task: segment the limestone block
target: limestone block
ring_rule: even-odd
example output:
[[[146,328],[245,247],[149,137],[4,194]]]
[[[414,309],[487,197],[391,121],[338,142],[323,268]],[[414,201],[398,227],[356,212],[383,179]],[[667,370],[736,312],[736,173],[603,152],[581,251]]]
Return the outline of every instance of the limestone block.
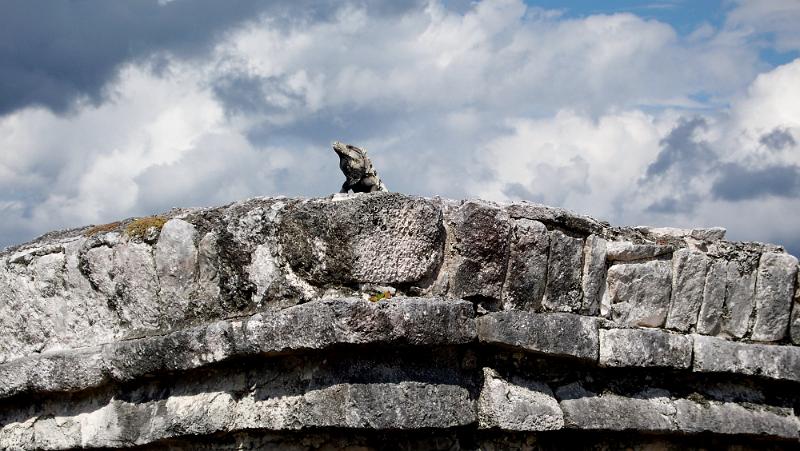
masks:
[[[582,285],[583,297],[581,313],[594,316],[599,314],[601,301],[605,284],[606,272],[607,242],[606,240],[596,235],[590,235],[586,240],[583,253],[583,264]]]
[[[541,431],[561,429],[564,425],[563,415],[558,403],[549,387],[545,384],[533,381],[525,381],[518,379],[508,381],[499,376],[495,370],[488,368],[483,368],[483,384],[478,401],[478,416],[479,428],[486,429],[496,428],[509,431]]]
[[[547,280],[544,297],[542,304],[544,310],[549,311],[576,312],[580,310],[582,299],[582,289],[581,280],[583,264],[583,255],[584,239],[570,236],[558,230],[552,230],[550,234],[550,248],[548,262]]]
[[[761,255],[755,289],[755,319],[751,336],[752,340],[769,342],[783,339],[787,334],[797,273],[798,259],[788,254],[784,254],[768,252]]]
[[[322,200],[305,202],[287,207],[279,228],[279,236],[283,254],[294,271],[309,282],[319,285],[361,283],[392,284],[413,283],[432,275],[441,260],[444,237],[441,207],[434,201],[409,197],[394,193],[380,193],[367,195],[353,195],[338,201]],[[471,235],[477,237],[482,224],[470,225]]]
[[[503,291],[502,305],[504,310],[517,310],[540,311],[546,285],[549,245],[549,235],[544,225],[537,221],[522,219],[514,222],[510,247],[508,264]]]
[[[605,394],[599,395],[589,394],[585,396],[568,399],[562,399],[559,403],[563,412],[566,428],[577,429],[623,431],[630,431],[669,432],[677,430],[674,420],[675,407],[671,400],[668,392],[661,390],[651,390],[634,397],[621,396],[616,394]]]
[[[718,338],[694,335],[694,352],[693,371],[698,372],[723,373],[734,373],[759,376],[769,378],[800,382],[800,347],[792,346],[766,345],[737,343]]]
[[[543,354],[576,358],[585,360],[596,361],[598,354],[598,327],[596,319],[567,313],[543,313],[539,314],[519,311],[507,311],[487,314],[476,319],[476,324],[479,342],[511,346]]]
[[[754,294],[756,279],[756,269],[757,261],[751,256],[750,257],[730,261],[727,265],[726,295],[722,315],[723,319],[721,330],[722,335],[741,339],[747,333],[754,306]]]
[[[690,433],[696,433],[711,432],[717,434],[756,435],[797,439],[800,425],[791,408],[782,408],[773,406],[767,407],[750,404],[746,407],[732,402],[707,401],[700,403],[685,399],[677,399],[675,405],[677,410],[676,419],[679,431]]]
[[[721,328],[723,307],[726,295],[727,281],[727,268],[728,262],[720,259],[714,259],[709,265],[703,290],[703,299],[697,321],[697,332],[707,335],[715,335],[719,333]]]
[[[493,205],[484,202],[468,201],[459,207],[452,213],[453,217],[448,219],[452,224],[455,241],[456,262],[451,270],[450,295],[457,297],[469,297],[478,296],[500,300],[505,276],[505,271],[511,232],[511,220],[505,211]]]
[[[671,301],[665,327],[685,332],[695,325],[703,299],[705,283],[709,263],[709,259],[704,253],[687,249],[679,249],[673,255]]]
[[[800,269],[797,272],[797,281],[795,285],[790,328],[790,334],[792,342],[796,345],[800,345]]]
[[[195,242],[197,233],[193,225],[181,219],[171,219],[164,224],[154,249],[155,264],[161,291],[161,297],[169,307],[167,311],[171,313],[174,320],[179,320],[186,316],[191,294],[195,291],[198,267],[198,251]]]
[[[612,262],[629,262],[641,260],[647,260],[673,253],[674,247],[669,245],[645,244],[636,244],[626,241],[609,241],[607,245],[607,259]]]
[[[612,265],[608,270],[606,286],[603,303],[614,321],[624,325],[633,326],[660,327],[664,324],[669,306],[671,286],[671,262],[664,260],[652,260],[642,263],[624,263]]]
[[[616,367],[654,367],[689,368],[692,360],[692,341],[691,337],[655,330],[627,329],[612,329],[610,330],[600,330],[600,343],[599,362],[601,366]]]

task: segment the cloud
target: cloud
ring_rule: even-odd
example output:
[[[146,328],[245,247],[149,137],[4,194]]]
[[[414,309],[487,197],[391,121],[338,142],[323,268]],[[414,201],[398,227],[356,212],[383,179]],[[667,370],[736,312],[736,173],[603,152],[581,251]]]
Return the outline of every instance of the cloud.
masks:
[[[214,205],[254,195],[322,196],[337,191],[342,179],[329,143],[337,139],[365,146],[390,189],[411,194],[534,200],[566,207],[618,223],[687,226],[725,224],[733,237],[789,242],[792,236],[784,224],[768,224],[769,216],[732,214],[744,205],[764,215],[798,203],[791,172],[800,165],[794,136],[800,136],[800,60],[769,71],[758,58],[760,45],[732,25],[681,36],[667,24],[626,13],[570,18],[514,0],[471,2],[268,2],[227,4],[155,1],[122,6],[88,2],[66,12],[60,5],[31,30],[1,31],[16,41],[45,42],[45,25],[63,39],[63,52],[36,52],[22,44],[13,47],[31,53],[23,58],[0,53],[0,72],[31,86],[0,99],[0,148],[14,150],[0,153],[0,247],[51,229],[154,213],[176,206]],[[86,46],[83,65],[71,52]],[[788,212],[781,221],[800,221],[800,215]],[[19,19],[28,7],[15,5],[12,11]],[[780,176],[783,184],[762,181],[771,174]],[[39,67],[40,78],[29,77],[28,67]],[[66,27],[85,22],[84,33]],[[750,188],[734,186],[736,181],[748,181]]]
[[[800,30],[797,25],[800,21],[800,3],[794,0],[735,0],[736,6],[727,16],[726,25],[731,28],[738,29],[749,34],[766,35],[771,40],[776,50],[781,52],[792,51],[800,51]]]

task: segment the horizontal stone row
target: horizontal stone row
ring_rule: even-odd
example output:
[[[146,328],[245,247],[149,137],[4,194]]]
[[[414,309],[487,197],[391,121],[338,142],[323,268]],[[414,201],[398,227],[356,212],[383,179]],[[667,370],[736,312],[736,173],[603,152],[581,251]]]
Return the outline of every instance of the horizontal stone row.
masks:
[[[133,220],[45,236],[40,240],[0,254],[0,362],[44,351],[87,347],[155,334],[333,296],[373,295],[385,291],[413,296],[440,296],[468,299],[489,309],[571,313],[606,317],[622,327],[641,326],[764,342],[784,342],[788,333],[800,345],[800,303],[792,302],[797,278],[797,260],[775,246],[724,242],[722,229],[620,229],[561,209],[526,203],[500,205],[482,201],[461,202],[411,197],[393,192],[318,199],[256,198],[217,208],[172,211],[142,234],[133,233],[143,220]]]
[[[338,344],[444,345],[466,343],[475,341],[474,313],[472,304],[464,301],[429,298],[395,298],[390,302],[369,302],[359,299],[333,299],[316,301],[277,311],[256,314],[244,319],[221,321],[205,326],[193,327],[165,335],[118,342],[91,348],[57,352],[22,358],[0,365],[0,398],[23,393],[37,393],[75,391],[99,386],[110,381],[131,381],[147,375],[195,369],[237,356],[284,353],[292,351],[319,350]]]
[[[554,394],[547,385],[533,380],[516,377],[509,380],[502,377],[493,369],[484,368],[484,383],[478,403],[478,416],[481,427],[515,431],[542,431],[568,429],[626,431],[669,433],[694,433],[709,432],[717,434],[758,435],[797,439],[800,424],[791,407],[780,407],[709,400],[694,400],[672,397],[669,391],[658,389],[647,389],[633,397],[610,393],[597,394],[586,390],[577,383],[559,387]]]
[[[431,298],[398,298],[374,303],[358,299],[346,298],[315,301],[286,309],[258,314],[242,319],[221,321],[164,335],[112,343],[97,347],[44,354],[22,358],[0,365],[0,398],[26,393],[69,392],[100,386],[110,381],[131,381],[147,375],[189,370],[238,356],[325,349],[338,344],[454,345],[475,342],[503,346],[554,357],[575,359],[606,367],[659,367],[681,369],[704,373],[729,373],[800,382],[800,347],[736,343],[717,338],[697,335],[682,335],[654,329],[603,329],[601,319],[566,313],[539,313],[512,311],[490,313],[474,319],[473,305],[466,301]]]
[[[213,373],[200,380],[182,381],[172,385],[144,385],[121,397],[98,398],[66,407],[44,403],[39,414],[23,413],[0,420],[0,448],[12,450],[124,447],[150,444],[167,439],[186,436],[210,436],[245,430],[291,431],[330,428],[358,430],[390,430],[445,429],[470,426],[485,429],[528,432],[566,430],[635,431],[639,433],[705,433],[760,436],[797,440],[800,423],[790,407],[674,397],[667,390],[649,389],[631,396],[612,393],[595,394],[576,383],[560,386],[553,392],[548,384],[525,378],[502,376],[493,368],[483,368],[482,384],[475,399],[466,387],[458,384],[406,381],[366,383],[298,383],[289,380],[322,371],[312,361],[292,368],[267,369],[257,374]],[[323,381],[326,375],[314,374],[312,378]]]

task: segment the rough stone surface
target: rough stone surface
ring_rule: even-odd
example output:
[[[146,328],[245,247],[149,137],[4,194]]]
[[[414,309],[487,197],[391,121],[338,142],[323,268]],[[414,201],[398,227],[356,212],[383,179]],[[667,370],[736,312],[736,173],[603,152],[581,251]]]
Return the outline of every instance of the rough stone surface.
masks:
[[[620,228],[560,209],[523,202],[509,204],[420,198],[383,192],[371,194],[339,194],[323,199],[253,198],[217,208],[172,210],[161,215],[47,234],[33,242],[0,251],[0,449],[134,448],[139,449],[387,449],[474,449],[628,447],[780,449],[797,444],[800,365],[800,337],[797,261],[777,245],[724,241],[722,229]]]
[[[733,434],[766,435],[794,439],[798,439],[798,430],[800,424],[793,415],[791,408],[769,408],[749,406],[747,409],[739,404],[713,401],[707,401],[699,403],[684,399],[677,399],[675,405],[677,410],[676,418],[679,430],[691,433],[711,432],[721,434]]]
[[[692,360],[692,341],[691,337],[654,330],[628,329],[612,329],[610,330],[600,330],[600,342],[599,361],[600,365],[611,367],[656,367],[689,368]]]
[[[550,246],[546,288],[542,305],[545,311],[579,312],[582,300],[582,287],[581,282],[583,263],[583,253],[584,239],[568,236],[559,230],[550,231]]]
[[[598,351],[598,327],[596,319],[565,313],[545,313],[541,314],[513,311],[491,313],[476,319],[478,337],[481,342],[511,346],[539,353],[558,356],[572,357],[593,361],[597,359]]]
[[[513,431],[544,431],[561,429],[564,425],[563,415],[558,403],[547,385],[533,381],[523,381],[518,379],[508,381],[499,376],[496,371],[484,367],[483,372],[484,381],[478,402],[478,411],[479,427],[487,429],[492,428]]]
[[[738,259],[730,261],[727,265],[726,295],[722,315],[723,320],[721,334],[728,337],[741,338],[747,333],[750,323],[751,316],[754,308],[754,294],[756,278],[757,256],[750,254],[746,254]]]
[[[583,297],[581,313],[594,316],[599,314],[601,301],[605,285],[606,271],[607,241],[604,239],[595,235],[590,235],[586,240],[584,248],[583,261],[582,287]]]
[[[800,347],[790,346],[746,344],[737,343],[717,338],[694,335],[694,353],[693,370],[697,372],[728,373],[734,373],[800,382]]]
[[[703,299],[705,282],[710,259],[702,252],[685,249],[680,249],[673,254],[671,301],[665,327],[685,332],[695,325]]]
[[[788,328],[797,272],[798,259],[788,254],[764,253],[760,260],[755,289],[755,319],[751,336],[752,340],[769,342],[783,339],[786,335]]]
[[[507,213],[498,207],[488,203],[469,201],[458,207],[452,214],[451,221],[455,242],[453,247],[456,254],[450,281],[450,294],[456,297],[480,297],[500,300],[505,276],[511,230],[511,221]]]
[[[660,256],[664,256],[672,253],[674,249],[672,246],[651,244],[636,244],[624,241],[613,241],[608,243],[607,248],[607,260],[614,262],[628,262],[651,259]]]
[[[662,390],[653,390],[639,394],[635,397],[628,397],[611,394],[596,395],[588,392],[584,396],[561,400],[560,405],[564,414],[566,427],[578,429],[597,429],[617,431],[635,430],[653,432],[668,432],[677,430],[674,419],[675,407],[671,401],[669,393]]]
[[[697,321],[697,332],[707,335],[715,335],[719,333],[722,323],[722,312],[726,294],[727,280],[727,268],[728,262],[720,259],[715,259],[710,263],[705,280],[703,291],[703,299]]]
[[[793,301],[790,331],[791,341],[796,345],[800,345],[800,269],[797,272],[797,281],[795,287],[795,292]]]
[[[608,271],[606,288],[603,303],[610,312],[612,319],[616,322],[630,326],[661,327],[665,321],[669,306],[671,286],[671,262],[663,260],[655,260],[642,263],[625,263],[612,265]]]
[[[503,299],[502,304],[504,310],[517,310],[540,311],[542,300],[544,295],[547,278],[547,271],[549,247],[549,235],[544,225],[540,222],[525,219],[515,221],[509,253],[508,267],[503,292]]]
[[[441,258],[441,251],[444,241],[441,211],[434,202],[422,199],[415,199],[392,193],[381,193],[368,196],[355,195],[339,201],[308,201],[288,209],[280,227],[280,238],[284,253],[291,267],[308,281],[315,284],[344,283],[356,282],[386,284],[414,283],[432,275]]]

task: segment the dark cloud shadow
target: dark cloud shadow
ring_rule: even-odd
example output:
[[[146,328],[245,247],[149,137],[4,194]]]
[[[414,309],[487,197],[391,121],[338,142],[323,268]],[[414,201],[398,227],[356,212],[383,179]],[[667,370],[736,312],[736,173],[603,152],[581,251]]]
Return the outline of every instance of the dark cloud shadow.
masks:
[[[778,165],[769,166],[762,168],[749,168],[737,163],[728,163],[720,166],[719,176],[714,182],[711,189],[712,196],[716,199],[731,201],[739,201],[760,198],[768,196],[787,197],[800,197],[800,167],[793,165],[782,166]]]

